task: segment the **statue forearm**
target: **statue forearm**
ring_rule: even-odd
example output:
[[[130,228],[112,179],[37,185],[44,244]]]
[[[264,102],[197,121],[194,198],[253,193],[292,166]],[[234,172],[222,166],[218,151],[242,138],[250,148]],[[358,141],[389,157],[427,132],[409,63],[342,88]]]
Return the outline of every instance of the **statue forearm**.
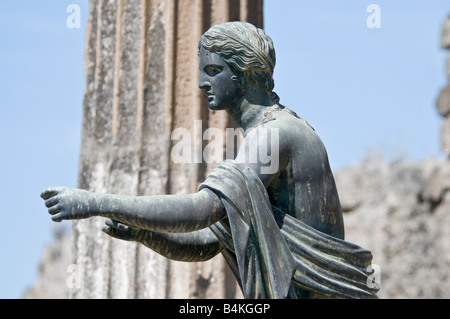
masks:
[[[105,217],[118,220],[128,225],[147,230],[159,232],[182,233],[192,232],[206,228],[220,219],[224,216],[225,212],[220,201],[212,192],[206,191],[202,191],[194,194],[146,196],[137,197],[133,196],[125,196],[105,194],[94,194],[90,207],[92,215]]]
[[[210,230],[209,228],[205,228],[205,229],[198,231],[180,234],[170,233],[161,233],[143,230],[139,231],[137,235],[136,241],[144,245],[163,256],[172,260],[188,262],[199,262],[208,260],[220,253],[223,248],[221,244]]]

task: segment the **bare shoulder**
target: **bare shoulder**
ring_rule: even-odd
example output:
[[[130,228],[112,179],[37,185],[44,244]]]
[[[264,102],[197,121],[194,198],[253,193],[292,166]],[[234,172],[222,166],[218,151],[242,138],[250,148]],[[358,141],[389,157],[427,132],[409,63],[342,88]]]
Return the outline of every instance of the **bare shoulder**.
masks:
[[[277,130],[279,135],[280,143],[290,145],[299,145],[299,143],[310,141],[311,142],[317,142],[321,144],[320,138],[319,137],[312,126],[304,119],[284,110],[271,112],[271,114],[265,117],[264,123],[261,127],[261,129],[272,130]]]
[[[324,167],[328,169],[329,165],[327,151],[321,139],[312,126],[305,120],[286,111],[276,111],[274,115],[274,119],[264,125],[268,128],[279,128],[279,144],[280,158],[282,163],[283,158],[289,157],[284,162],[292,160],[294,166],[308,168],[311,173],[316,171],[320,172]]]

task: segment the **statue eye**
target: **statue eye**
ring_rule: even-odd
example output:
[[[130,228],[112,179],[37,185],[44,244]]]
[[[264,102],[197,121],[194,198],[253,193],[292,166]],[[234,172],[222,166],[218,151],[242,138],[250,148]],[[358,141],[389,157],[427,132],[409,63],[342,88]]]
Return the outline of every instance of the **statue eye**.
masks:
[[[205,72],[210,76],[214,76],[220,73],[223,69],[223,67],[219,66],[211,65],[209,65],[205,67]]]

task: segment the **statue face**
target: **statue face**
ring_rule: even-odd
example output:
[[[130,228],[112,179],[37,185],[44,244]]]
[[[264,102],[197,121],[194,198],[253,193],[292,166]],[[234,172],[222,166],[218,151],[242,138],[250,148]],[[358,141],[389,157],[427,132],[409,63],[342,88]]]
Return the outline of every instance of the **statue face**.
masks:
[[[199,63],[200,74],[199,87],[204,90],[208,101],[209,108],[213,110],[230,110],[234,104],[242,95],[240,88],[236,81],[233,81],[232,77],[238,78],[236,75],[219,54],[207,51],[203,48],[200,48],[199,57],[200,58]]]

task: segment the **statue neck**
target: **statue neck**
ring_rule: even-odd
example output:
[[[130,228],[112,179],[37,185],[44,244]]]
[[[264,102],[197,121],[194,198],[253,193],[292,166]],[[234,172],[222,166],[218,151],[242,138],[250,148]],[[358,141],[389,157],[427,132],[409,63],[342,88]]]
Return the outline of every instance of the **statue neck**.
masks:
[[[258,86],[249,86],[246,90],[241,99],[238,100],[234,105],[228,112],[237,125],[245,131],[253,128],[259,126],[263,119],[264,112],[267,107],[273,106],[274,103],[269,93],[264,89]]]

